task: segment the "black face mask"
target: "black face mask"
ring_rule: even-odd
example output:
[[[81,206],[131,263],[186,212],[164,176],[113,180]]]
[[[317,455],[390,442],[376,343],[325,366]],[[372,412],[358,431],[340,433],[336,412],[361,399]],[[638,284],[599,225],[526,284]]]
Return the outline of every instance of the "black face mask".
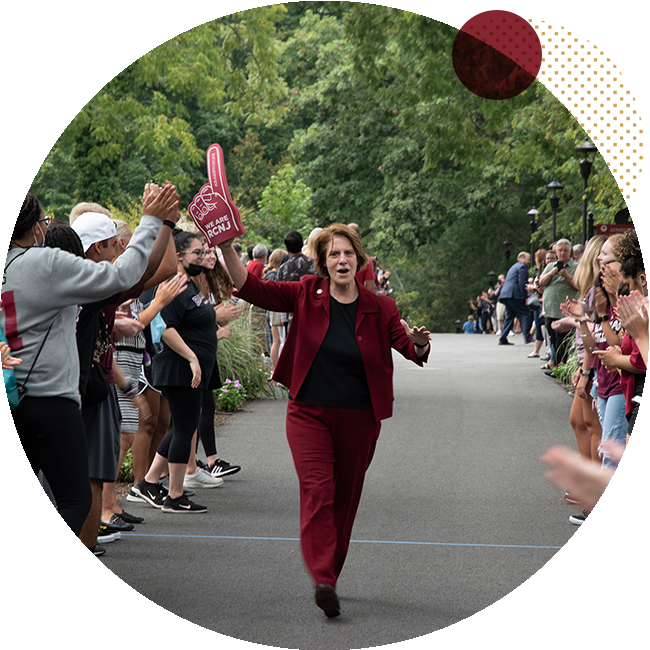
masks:
[[[201,274],[205,271],[205,268],[201,265],[190,263],[186,269],[187,272],[189,276],[194,277],[195,277]]]

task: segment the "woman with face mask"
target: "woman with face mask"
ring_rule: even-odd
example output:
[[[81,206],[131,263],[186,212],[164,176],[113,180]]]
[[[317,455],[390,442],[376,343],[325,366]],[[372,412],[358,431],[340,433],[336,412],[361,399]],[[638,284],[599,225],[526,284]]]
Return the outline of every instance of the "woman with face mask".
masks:
[[[162,310],[161,315],[166,327],[162,335],[163,349],[153,358],[153,383],[168,401],[173,426],[159,446],[153,462],[145,477],[131,490],[150,505],[168,513],[203,513],[208,509],[191,501],[184,495],[183,486],[194,433],[198,426],[204,394],[209,389],[216,358],[217,342],[217,330],[215,310],[192,279],[202,274],[205,269],[202,263],[206,253],[201,240],[193,233],[175,229],[174,238],[178,261],[178,272],[188,276],[187,289]],[[164,497],[158,481],[169,467],[169,493]],[[208,475],[212,480],[203,487],[216,487],[224,482]]]

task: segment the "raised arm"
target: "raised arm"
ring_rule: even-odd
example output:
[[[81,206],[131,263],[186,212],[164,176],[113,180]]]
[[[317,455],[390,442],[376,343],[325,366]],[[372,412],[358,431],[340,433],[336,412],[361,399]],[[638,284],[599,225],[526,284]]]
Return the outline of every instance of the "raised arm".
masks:
[[[246,282],[248,276],[248,272],[242,263],[236,252],[232,246],[234,239],[231,239],[219,244],[227,269],[233,281],[234,285],[237,289],[241,289]]]

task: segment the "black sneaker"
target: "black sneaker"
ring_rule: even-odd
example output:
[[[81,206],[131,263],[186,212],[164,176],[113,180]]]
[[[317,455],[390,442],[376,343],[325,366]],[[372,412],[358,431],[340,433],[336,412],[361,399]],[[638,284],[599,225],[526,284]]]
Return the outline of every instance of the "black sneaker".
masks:
[[[153,507],[162,509],[164,500],[160,488],[159,484],[148,483],[144,478],[139,483],[131,488],[135,495],[140,497],[147,503]]]
[[[117,515],[113,514],[108,522],[100,521],[100,524],[108,529],[108,531],[113,532],[117,531],[122,532],[130,531],[134,529],[134,524],[126,523],[122,518]]]
[[[167,513],[203,513],[207,511],[206,507],[197,504],[191,501],[184,495],[175,499],[172,498],[168,495],[165,499],[164,504],[162,508],[162,512]]]
[[[232,465],[228,463],[222,459],[217,459],[214,464],[208,467],[208,471],[210,472],[213,477],[222,477],[234,474],[241,470],[241,466]]]
[[[95,546],[89,549],[96,556],[102,556],[106,553],[106,549],[98,544],[95,545]]]
[[[117,531],[112,531],[108,529],[105,525],[100,523],[98,534],[96,539],[98,544],[101,543],[109,543],[121,538],[121,532]]]
[[[569,518],[569,522],[575,525],[579,526],[583,524],[585,522],[587,515],[583,513],[575,515],[571,515]]]
[[[136,516],[129,513],[124,510],[123,509],[121,513],[117,515],[119,518],[128,524],[139,524],[144,522],[144,517]]]

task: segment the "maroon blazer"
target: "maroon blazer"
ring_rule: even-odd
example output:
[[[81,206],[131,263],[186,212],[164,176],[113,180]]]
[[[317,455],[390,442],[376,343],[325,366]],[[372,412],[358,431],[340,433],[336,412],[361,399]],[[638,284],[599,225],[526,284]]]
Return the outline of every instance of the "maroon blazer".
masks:
[[[329,279],[311,275],[305,276],[298,282],[263,282],[249,273],[246,282],[236,295],[248,302],[268,310],[278,312],[294,312],[288,336],[274,372],[273,379],[288,387],[291,395],[296,397],[304,381],[328,330],[330,313]],[[359,298],[355,331],[363,361],[374,414],[376,421],[391,417],[394,398],[392,377],[393,367],[391,348],[395,349],[408,359],[421,366],[427,360],[429,349],[420,359],[416,355],[414,345],[406,335],[394,300],[387,296],[377,295],[359,285]]]

